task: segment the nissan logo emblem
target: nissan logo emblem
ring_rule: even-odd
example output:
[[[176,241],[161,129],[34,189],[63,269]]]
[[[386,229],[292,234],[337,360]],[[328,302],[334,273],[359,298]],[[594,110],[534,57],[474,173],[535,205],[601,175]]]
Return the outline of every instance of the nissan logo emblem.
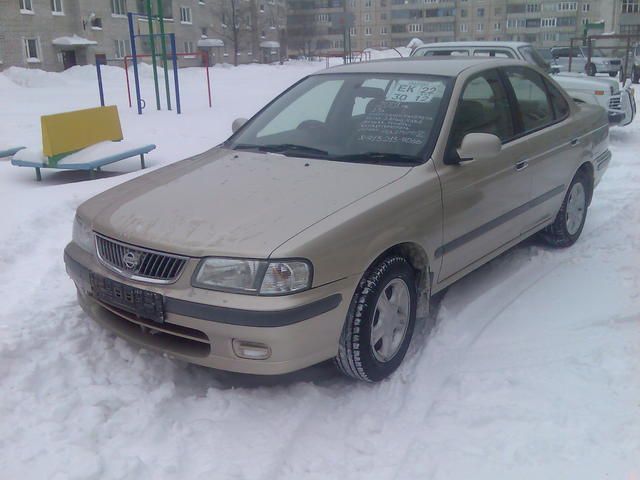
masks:
[[[123,255],[122,260],[124,265],[128,270],[132,270],[136,268],[138,266],[139,258],[138,254],[132,251],[128,251]]]

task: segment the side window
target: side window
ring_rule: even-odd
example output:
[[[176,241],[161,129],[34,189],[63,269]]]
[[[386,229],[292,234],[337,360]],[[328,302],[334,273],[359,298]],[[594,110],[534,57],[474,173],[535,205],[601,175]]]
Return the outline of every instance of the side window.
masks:
[[[506,50],[488,49],[476,49],[473,53],[474,56],[488,57],[503,58],[514,58],[514,54]]]
[[[454,146],[459,147],[464,136],[469,133],[489,133],[498,136],[504,143],[514,136],[514,131],[511,112],[507,96],[497,71],[491,70],[482,73],[468,81],[460,98],[452,130],[452,141]]]
[[[443,49],[431,50],[425,49],[423,50],[418,50],[415,55],[418,56],[430,56],[428,57],[435,56],[469,56],[469,51],[465,49],[453,49],[451,50],[447,49]]]
[[[524,67],[511,67],[506,69],[507,77],[512,87],[516,97],[523,126],[525,133],[532,131],[553,123],[554,119],[553,111],[550,104],[542,78],[538,73],[531,69]]]
[[[562,120],[569,114],[570,108],[568,103],[564,97],[557,88],[553,84],[546,80],[545,79],[545,84],[549,92],[550,99],[552,104],[556,120]]]

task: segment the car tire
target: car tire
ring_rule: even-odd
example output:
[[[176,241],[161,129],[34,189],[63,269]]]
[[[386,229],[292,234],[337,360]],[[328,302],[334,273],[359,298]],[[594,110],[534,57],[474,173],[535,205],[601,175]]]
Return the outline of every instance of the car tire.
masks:
[[[635,67],[632,70],[632,81],[634,84],[638,84],[640,81],[640,69],[639,69]]]
[[[339,349],[335,362],[339,370],[346,375],[365,382],[379,382],[396,370],[404,358],[411,340],[415,324],[417,300],[416,273],[407,260],[401,256],[393,255],[384,259],[370,268],[363,276],[352,299],[340,340]]]
[[[588,76],[595,76],[597,72],[596,66],[592,63],[586,64],[585,71]]]
[[[542,231],[541,235],[544,241],[550,245],[557,248],[565,248],[574,244],[578,239],[583,229],[586,220],[590,191],[590,182],[587,176],[583,171],[577,173],[568,189],[560,209],[553,223]]]

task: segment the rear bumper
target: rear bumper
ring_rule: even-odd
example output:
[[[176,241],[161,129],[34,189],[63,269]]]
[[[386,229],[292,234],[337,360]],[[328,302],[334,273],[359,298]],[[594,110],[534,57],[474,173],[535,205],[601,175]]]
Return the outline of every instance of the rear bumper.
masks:
[[[273,309],[259,311],[237,308],[233,304],[235,294],[227,294],[228,301],[218,305],[195,302],[176,296],[160,287],[132,282],[105,269],[91,256],[71,243],[65,251],[65,262],[68,274],[76,284],[79,302],[84,311],[95,321],[117,335],[140,346],[165,353],[175,358],[213,368],[236,372],[265,375],[286,373],[304,368],[331,358],[337,354],[339,338],[357,279],[346,279],[305,292],[291,306],[291,298],[273,297]],[[89,277],[92,271],[122,283],[160,293],[164,295],[165,323],[154,323],[100,302],[93,297]],[[259,360],[239,357],[234,348],[234,340],[267,346],[270,357]]]

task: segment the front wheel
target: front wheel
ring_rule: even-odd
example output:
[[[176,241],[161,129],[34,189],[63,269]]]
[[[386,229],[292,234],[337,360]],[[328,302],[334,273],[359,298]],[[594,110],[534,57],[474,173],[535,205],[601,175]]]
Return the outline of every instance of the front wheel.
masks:
[[[555,220],[552,224],[542,231],[542,237],[546,242],[552,246],[560,248],[565,248],[574,244],[578,239],[583,229],[586,220],[590,183],[585,172],[578,172],[574,178],[565,196],[564,200]]]
[[[587,64],[585,68],[585,71],[588,76],[595,76],[597,72],[596,66],[594,64],[590,63],[591,64]]]
[[[634,84],[638,84],[640,81],[640,69],[636,68],[638,67],[633,67],[632,72],[632,81]]]
[[[408,349],[413,333],[416,318],[417,290],[414,270],[405,258],[394,255],[386,258],[372,267],[365,273],[358,286],[352,300],[340,340],[339,351],[335,361],[340,371],[348,376],[367,382],[378,382],[393,373],[401,363]]]

